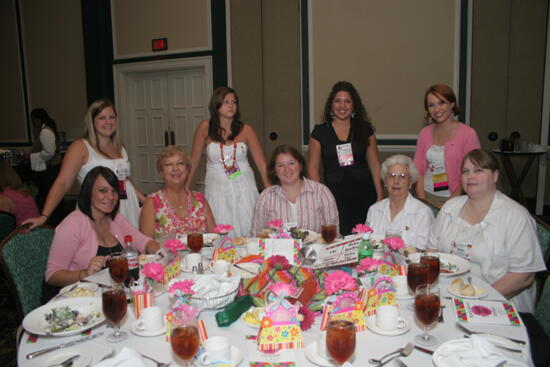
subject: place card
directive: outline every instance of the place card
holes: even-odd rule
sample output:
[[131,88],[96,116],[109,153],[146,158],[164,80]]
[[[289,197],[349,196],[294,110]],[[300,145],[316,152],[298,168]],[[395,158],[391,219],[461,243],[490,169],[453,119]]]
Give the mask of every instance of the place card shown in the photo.
[[521,326],[521,321],[512,303],[508,302],[475,300],[465,299],[453,297],[452,299],[456,317],[459,322],[467,323],[488,324],[494,324],[516,326]]
[[361,239],[362,238],[354,238],[352,239],[345,239],[337,241],[327,245],[323,245],[315,246],[315,250],[317,253],[317,259],[315,263],[312,267],[316,269],[353,263],[358,262],[358,249]]
[[294,239],[259,239],[259,254],[266,259],[274,255],[284,256],[288,261],[292,265],[299,265],[299,258],[298,253],[300,249],[301,245],[301,241]]
[[257,342],[257,335],[248,335],[246,338],[246,342],[248,354],[248,358],[250,367],[262,367],[266,366],[289,367],[296,367],[296,358],[293,349],[283,349],[269,353],[264,353],[259,350]]

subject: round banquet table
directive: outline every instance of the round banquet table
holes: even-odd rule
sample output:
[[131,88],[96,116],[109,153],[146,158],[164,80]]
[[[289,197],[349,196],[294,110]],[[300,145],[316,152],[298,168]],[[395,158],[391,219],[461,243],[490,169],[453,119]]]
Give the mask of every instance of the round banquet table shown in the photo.
[[[153,337],[141,337],[134,334],[130,331],[130,325],[135,319],[132,307],[129,305],[127,315],[120,329],[129,333],[129,338],[124,342],[113,344],[106,341],[106,337],[113,329],[107,327],[104,323],[92,329],[92,334],[103,331],[104,335],[76,346],[91,351],[94,356],[92,365],[113,348],[117,351],[126,346],[163,362],[168,362],[172,360],[171,346],[166,340],[165,335]],[[421,330],[414,320],[414,312],[406,308],[407,304],[412,300],[398,301],[402,315],[412,325],[411,330],[404,334],[397,336],[384,336],[376,334],[370,330],[357,333],[357,344],[353,366],[369,366],[368,358],[378,358],[405,345],[413,339]],[[241,319],[226,328],[217,327],[214,315],[218,310],[206,310],[201,313],[199,318],[204,320],[208,336],[221,335],[228,337],[232,344],[242,351],[244,358],[239,366],[249,366],[246,345],[245,336],[256,334],[258,330],[246,325]],[[42,349],[81,338],[80,335],[65,337],[54,337],[40,336],[35,343],[27,343],[28,335],[25,331],[18,349],[18,365],[24,367],[42,366],[59,351],[54,351],[31,360],[26,359],[26,354]],[[429,332],[438,338],[439,343],[453,339],[462,338],[464,334],[455,325],[456,317],[453,315],[449,300],[442,297],[450,296],[447,289],[453,278],[440,277],[439,282],[441,296],[448,305],[444,309],[444,323],[439,323]],[[525,351],[528,355],[528,365],[533,366],[530,356],[527,332],[523,325],[519,327],[499,325],[479,325],[469,324],[468,328],[475,331],[483,331],[526,341]],[[434,366],[430,355],[415,349],[409,356],[399,358],[408,366]],[[474,277],[474,285],[484,287],[489,293],[484,299],[489,300],[506,300],[497,291],[488,284]],[[316,342],[316,337],[319,332],[320,318],[319,316],[311,329],[303,333],[304,345]],[[294,353],[297,366],[317,366],[308,360],[303,349],[296,349]],[[166,312],[169,305],[168,297],[165,292],[156,298],[155,304],[161,306]],[[439,344],[428,349],[435,350]],[[149,366],[155,366],[152,362]]]

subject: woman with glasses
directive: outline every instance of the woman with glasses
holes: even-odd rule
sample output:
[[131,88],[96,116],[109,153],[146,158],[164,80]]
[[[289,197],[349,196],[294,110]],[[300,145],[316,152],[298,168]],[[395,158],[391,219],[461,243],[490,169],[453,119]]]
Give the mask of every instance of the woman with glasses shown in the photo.
[[425,249],[428,241],[434,217],[432,210],[427,206],[412,196],[409,191],[419,176],[418,172],[411,158],[403,155],[394,155],[385,160],[381,167],[381,175],[388,193],[388,198],[373,204],[369,209],[367,216],[367,224],[372,227],[376,234],[384,235],[387,230],[400,231],[402,238],[407,245]]

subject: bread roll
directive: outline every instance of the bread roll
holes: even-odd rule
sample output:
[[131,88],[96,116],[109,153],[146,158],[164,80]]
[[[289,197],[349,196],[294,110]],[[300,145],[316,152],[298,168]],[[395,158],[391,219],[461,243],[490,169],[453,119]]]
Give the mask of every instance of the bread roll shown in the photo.
[[472,285],[468,284],[462,288],[462,289],[460,293],[461,294],[464,296],[475,296],[476,290],[475,292],[475,288]]
[[460,293],[464,285],[464,283],[462,279],[460,278],[455,278],[451,284],[451,290],[456,293]]

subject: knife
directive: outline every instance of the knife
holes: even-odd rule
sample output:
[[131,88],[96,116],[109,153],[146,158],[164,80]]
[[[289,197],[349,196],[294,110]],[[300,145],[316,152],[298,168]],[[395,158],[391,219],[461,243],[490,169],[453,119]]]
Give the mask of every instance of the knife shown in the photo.
[[398,357],[394,358],[395,363],[396,361],[397,366],[402,367],[407,367],[407,365],[402,361],[398,358],[396,358]]
[[431,350],[417,345],[416,344],[414,348],[422,352],[432,355],[435,352]]
[[49,367],[69,367],[73,365],[73,361],[79,358],[81,354],[77,354],[73,356],[60,363],[48,366]]
[[100,332],[99,333],[92,335],[90,335],[80,339],[66,343],[61,344],[57,346],[44,349],[27,354],[26,358],[28,359],[32,359],[36,357],[52,351],[65,348],[79,344],[83,342],[91,340],[101,336],[105,333],[101,332]]
[[459,328],[459,329],[463,330],[466,334],[470,335],[475,334],[484,334],[493,335],[504,338],[516,343],[523,345],[527,344],[526,343],[525,341],[518,339],[511,338],[496,334],[486,332],[482,332],[472,331],[467,328],[459,322],[457,320],[456,324]]

